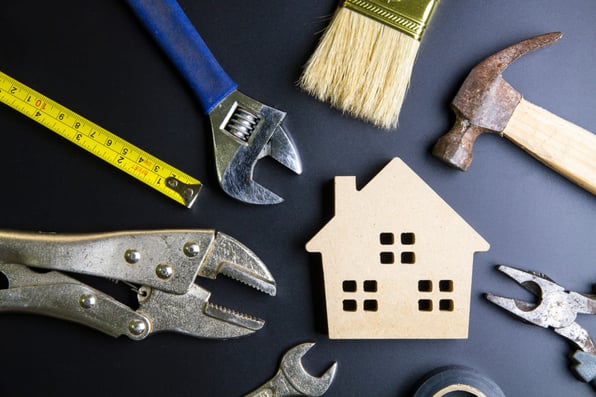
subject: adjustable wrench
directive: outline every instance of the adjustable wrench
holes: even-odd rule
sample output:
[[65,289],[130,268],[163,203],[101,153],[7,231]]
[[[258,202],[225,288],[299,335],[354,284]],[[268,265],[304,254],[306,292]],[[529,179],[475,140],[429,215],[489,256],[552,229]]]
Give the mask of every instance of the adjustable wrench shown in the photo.
[[127,0],[127,2],[180,71],[198,97],[211,122],[217,173],[220,185],[227,194],[241,201],[254,204],[275,204],[284,201],[281,197],[253,181],[253,171],[258,160],[266,156],[270,156],[297,174],[302,173],[302,165],[296,146],[282,124],[286,114],[274,108],[265,105],[237,91],[237,84],[229,77],[218,63],[176,0]]

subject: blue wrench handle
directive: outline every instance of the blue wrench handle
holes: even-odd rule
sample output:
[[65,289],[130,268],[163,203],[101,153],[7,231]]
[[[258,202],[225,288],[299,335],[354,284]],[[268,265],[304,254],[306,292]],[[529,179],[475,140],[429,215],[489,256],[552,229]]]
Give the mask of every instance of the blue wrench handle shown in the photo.
[[188,82],[200,100],[207,115],[217,104],[237,88],[237,84],[230,78],[219,64],[176,0],[127,0],[127,2]]

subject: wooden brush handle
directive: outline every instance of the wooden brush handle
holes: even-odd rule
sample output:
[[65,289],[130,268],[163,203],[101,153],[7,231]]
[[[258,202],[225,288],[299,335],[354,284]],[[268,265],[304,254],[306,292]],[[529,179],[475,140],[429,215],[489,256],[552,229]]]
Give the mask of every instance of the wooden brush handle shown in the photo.
[[592,193],[596,195],[596,135],[537,106],[527,101],[522,99],[502,134],[536,158],[551,168]]

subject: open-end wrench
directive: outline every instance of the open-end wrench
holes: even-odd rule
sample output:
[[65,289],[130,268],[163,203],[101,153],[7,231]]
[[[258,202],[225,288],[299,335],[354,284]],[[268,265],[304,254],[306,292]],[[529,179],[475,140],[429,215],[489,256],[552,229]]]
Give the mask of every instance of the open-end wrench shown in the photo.
[[321,396],[327,391],[334,379],[338,363],[334,363],[321,377],[315,377],[309,374],[303,366],[301,360],[304,355],[310,350],[314,343],[307,342],[296,346],[287,351],[282,358],[279,370],[275,376],[263,385],[254,391],[244,396],[247,397],[273,397],[296,396]]
[[254,204],[274,204],[282,202],[283,198],[253,181],[253,171],[258,160],[266,156],[270,156],[297,174],[302,173],[302,165],[296,146],[282,124],[286,114],[274,108],[265,105],[239,92],[236,83],[229,77],[218,63],[176,0],[127,0],[127,2],[180,71],[198,97],[210,119],[213,138],[217,173],[220,185],[227,194],[241,201]]

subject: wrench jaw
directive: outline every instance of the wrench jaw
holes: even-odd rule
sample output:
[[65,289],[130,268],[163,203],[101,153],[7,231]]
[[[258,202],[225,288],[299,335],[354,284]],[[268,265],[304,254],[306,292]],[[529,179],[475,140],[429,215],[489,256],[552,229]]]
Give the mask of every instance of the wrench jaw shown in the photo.
[[198,275],[206,278],[215,279],[219,273],[275,297],[276,291],[276,282],[272,275],[264,263],[253,252],[240,242],[226,234],[216,231],[216,235],[208,248],[208,252],[199,268]]
[[253,176],[255,165],[263,157],[269,156],[299,175],[302,171],[302,164],[296,146],[282,124],[286,114],[274,108],[265,105],[237,91],[233,91],[216,106],[209,114],[212,131],[216,164],[218,179],[223,190],[229,195],[243,202],[264,205],[282,203],[284,199],[254,181]]
[[337,363],[334,363],[321,377],[316,377],[309,374],[302,365],[302,358],[314,345],[314,343],[308,342],[296,346],[287,351],[282,358],[279,369],[273,378],[255,390],[245,395],[244,397],[259,397],[268,396],[277,397],[302,396],[317,397],[322,395],[327,391],[334,379],[337,368]]
[[151,320],[151,332],[173,331],[200,338],[223,339],[235,338],[252,334],[263,327],[264,321],[249,315],[240,313],[214,304],[209,302],[210,292],[194,284],[186,294],[182,295],[171,294],[147,287],[140,287],[138,297],[140,306],[138,312]]
[[266,152],[263,157],[268,155],[295,173],[299,175],[302,173],[303,169],[301,160],[297,148],[290,135],[283,125],[279,125],[270,139]]
[[334,379],[337,368],[337,363],[334,363],[324,374],[319,377],[312,376],[306,370],[302,364],[302,358],[315,344],[311,342],[307,342],[299,345],[291,349],[283,356],[280,367],[281,371],[289,382],[301,395],[310,396],[321,396],[327,391]]

